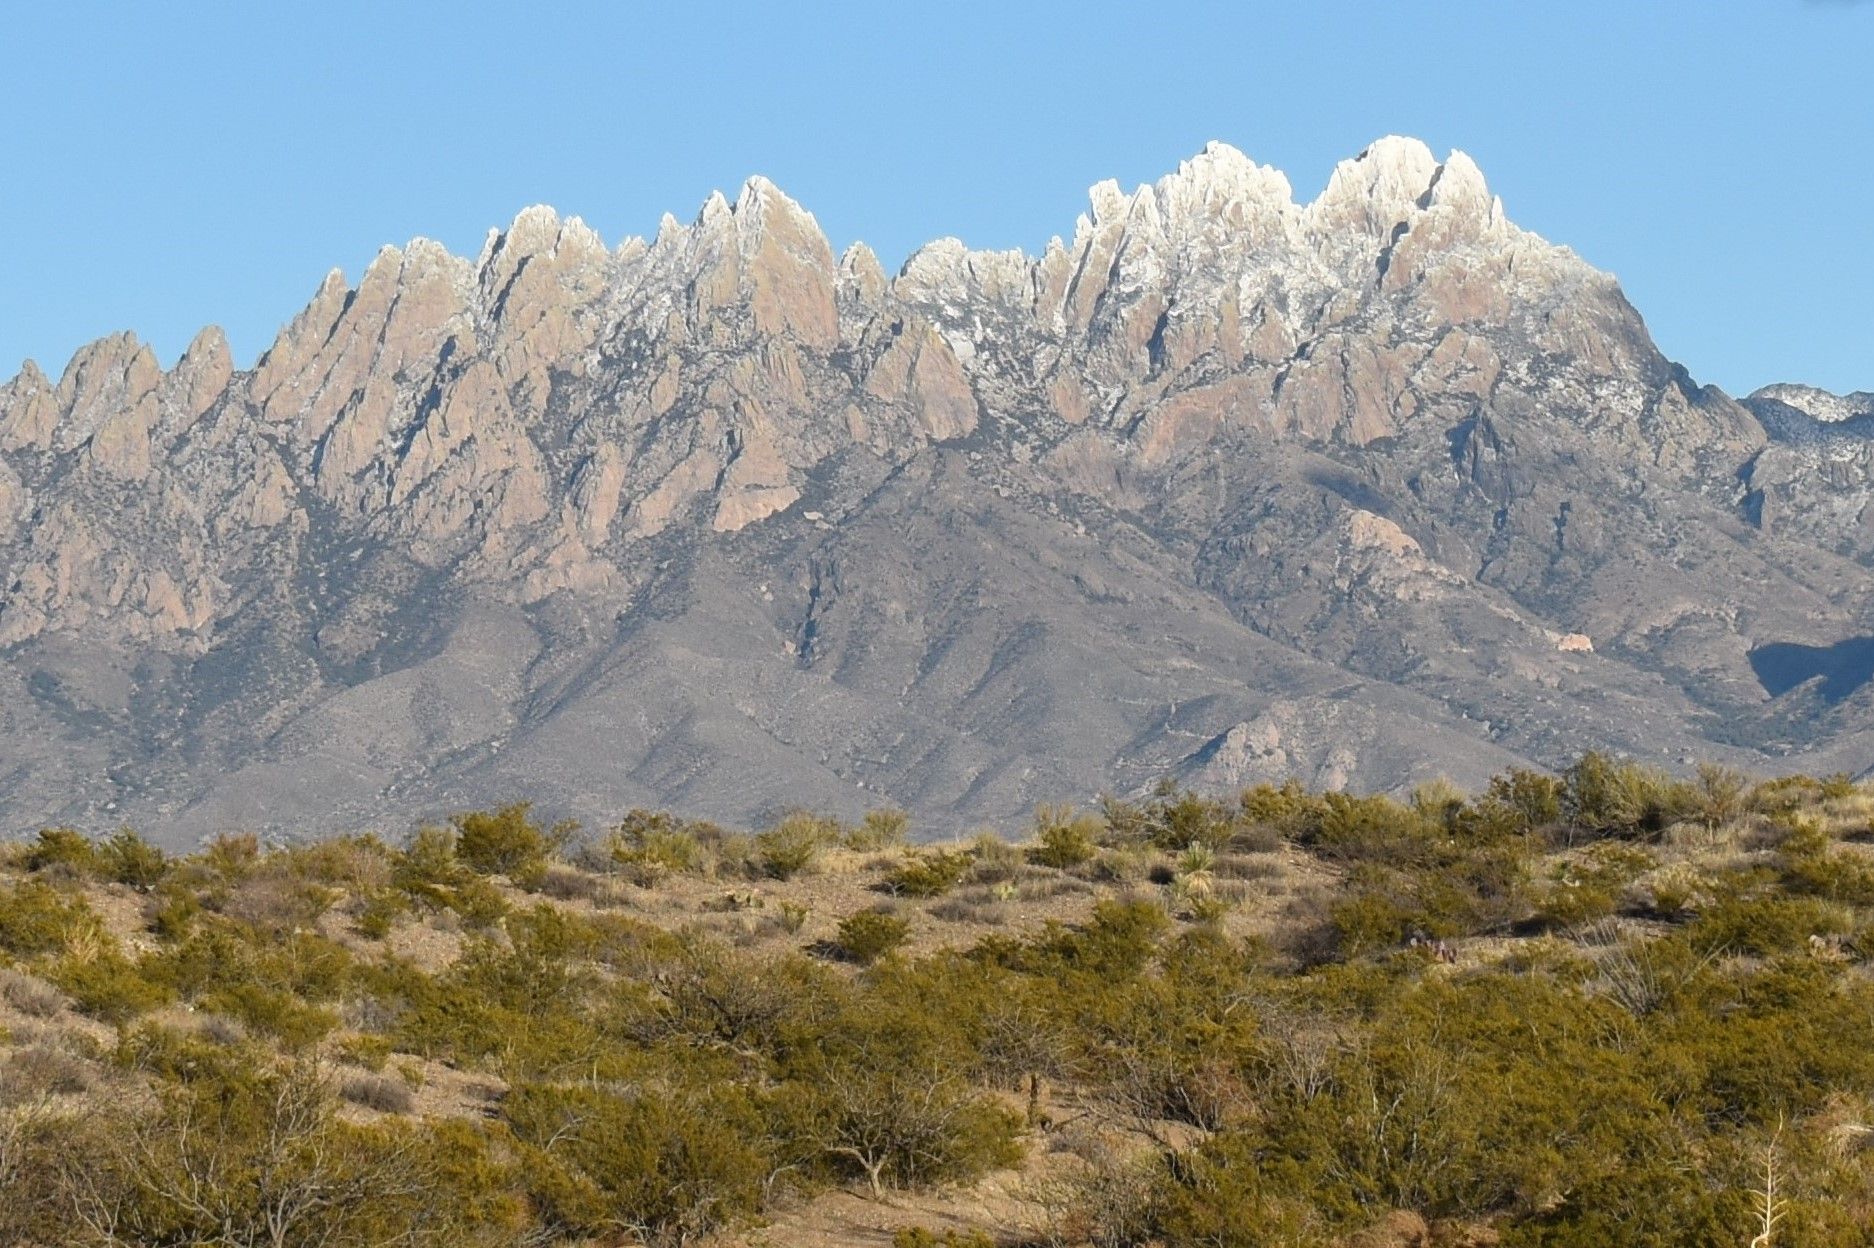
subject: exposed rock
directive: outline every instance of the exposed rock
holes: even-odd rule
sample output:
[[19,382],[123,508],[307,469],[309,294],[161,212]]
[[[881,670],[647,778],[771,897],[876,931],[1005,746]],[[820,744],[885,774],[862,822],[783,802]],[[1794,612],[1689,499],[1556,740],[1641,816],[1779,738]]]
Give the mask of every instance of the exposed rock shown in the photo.
[[[1666,362],[1612,279],[1511,223],[1470,158],[1388,138],[1340,167],[1313,203],[1296,203],[1286,177],[1216,143],[1149,186],[1096,185],[1074,230],[1035,257],[934,241],[890,278],[863,245],[836,258],[814,218],[763,178],[612,249],[579,220],[528,207],[467,261],[424,239],[381,252],[354,287],[333,272],[252,370],[237,369],[220,332],[206,329],[169,373],[129,334],[85,347],[54,384],[30,363],[0,389],[0,634],[10,684],[33,702],[9,723],[64,725],[1,741],[20,763],[0,780],[0,818],[138,823],[171,838],[247,823],[272,828],[371,826],[521,795],[590,819],[650,801],[746,820],[798,802],[844,809],[900,800],[936,831],[1174,772],[1218,786],[1284,778],[1385,787],[1440,773],[1474,783],[1502,765],[1558,765],[1589,744],[1672,762],[1702,756],[1754,767],[1861,768],[1874,700],[1773,697],[1756,670],[1766,644],[1830,649],[1874,633],[1874,400],[1785,385],[1735,402]],[[102,762],[87,792],[57,786],[76,742]]]

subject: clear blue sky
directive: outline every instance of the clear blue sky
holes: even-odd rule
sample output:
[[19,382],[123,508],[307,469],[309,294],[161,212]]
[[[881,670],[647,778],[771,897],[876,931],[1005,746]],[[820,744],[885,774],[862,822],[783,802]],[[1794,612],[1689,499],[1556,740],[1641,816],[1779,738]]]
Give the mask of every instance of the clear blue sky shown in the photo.
[[537,201],[583,216],[609,239],[652,232],[665,209],[687,219],[709,190],[764,172],[816,213],[837,247],[864,238],[893,266],[923,240],[951,233],[976,246],[1037,248],[1070,226],[1094,180],[1149,181],[1216,137],[1286,171],[1303,197],[1316,193],[1334,164],[1384,133],[1406,133],[1475,155],[1515,219],[1618,274],[1667,353],[1734,392],[1786,378],[1844,390],[1874,385],[1874,5],[1846,0],[1571,0],[1559,3],[1352,0],[1210,5],[1169,3],[701,4],[98,3],[88,0],[0,0],[0,378],[29,355],[55,375],[78,344],[121,327],[137,330],[169,363],[202,323],[224,325],[242,362],[252,361],[334,265],[355,276],[381,243],[423,234],[473,253],[486,229]]

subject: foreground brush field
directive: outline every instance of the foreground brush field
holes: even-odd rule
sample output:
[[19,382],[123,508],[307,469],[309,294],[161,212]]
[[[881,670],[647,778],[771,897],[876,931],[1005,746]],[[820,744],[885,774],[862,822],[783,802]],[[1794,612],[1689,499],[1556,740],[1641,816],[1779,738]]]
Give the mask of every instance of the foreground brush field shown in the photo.
[[745,1245],[912,1248],[1330,1245],[1865,1245],[1874,1237],[1874,793],[1842,779],[1753,781],[1712,767],[1687,780],[1593,754],[1559,777],[1510,772],[1474,796],[1433,784],[1402,800],[1262,786],[1224,800],[1185,792],[1038,812],[1031,827],[928,846],[891,810],[851,826],[799,813],[753,835],[646,811],[598,833],[538,826],[524,806],[466,815],[398,845],[357,837],[274,848],[234,837],[170,858],[127,831],[99,841],[57,828],[7,848],[0,873],[0,1243],[12,1245]]

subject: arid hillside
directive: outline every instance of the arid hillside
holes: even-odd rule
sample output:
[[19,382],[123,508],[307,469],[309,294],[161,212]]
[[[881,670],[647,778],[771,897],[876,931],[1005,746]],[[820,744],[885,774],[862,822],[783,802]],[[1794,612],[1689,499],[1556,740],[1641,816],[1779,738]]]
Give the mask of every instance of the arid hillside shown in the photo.
[[355,836],[274,849],[237,836],[173,858],[126,831],[100,843],[54,829],[6,849],[0,884],[0,1242],[27,1246],[314,1245],[768,1245],[774,1248],[1359,1248],[1744,1244],[1762,1231],[1765,1185],[1774,1183],[1775,1244],[1865,1246],[1874,1205],[1874,795],[1844,778],[1754,782],[1715,766],[1688,780],[1591,753],[1560,776],[1506,771],[1470,797],[1440,782],[1401,800],[1261,785],[1221,801],[1174,787],[1088,811],[1046,807],[1012,833],[911,846],[904,814],[881,809],[854,823],[795,813],[754,834],[640,810],[599,834],[539,825],[522,806],[463,816],[397,845]]

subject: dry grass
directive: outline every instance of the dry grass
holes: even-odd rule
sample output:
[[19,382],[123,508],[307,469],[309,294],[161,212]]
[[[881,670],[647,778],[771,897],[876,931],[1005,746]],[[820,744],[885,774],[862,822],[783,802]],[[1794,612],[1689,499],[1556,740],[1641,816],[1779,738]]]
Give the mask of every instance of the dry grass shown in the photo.
[[0,999],[13,1009],[30,1018],[45,1019],[58,1015],[66,1005],[64,994],[52,985],[33,976],[11,969],[0,969]]
[[348,1076],[339,1082],[338,1092],[345,1101],[384,1114],[409,1114],[416,1105],[416,1096],[409,1086],[399,1079],[372,1074],[361,1073]]

